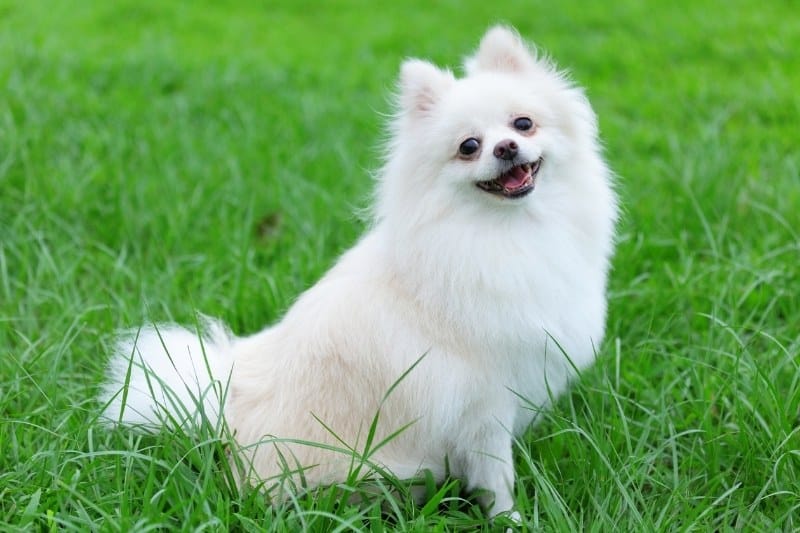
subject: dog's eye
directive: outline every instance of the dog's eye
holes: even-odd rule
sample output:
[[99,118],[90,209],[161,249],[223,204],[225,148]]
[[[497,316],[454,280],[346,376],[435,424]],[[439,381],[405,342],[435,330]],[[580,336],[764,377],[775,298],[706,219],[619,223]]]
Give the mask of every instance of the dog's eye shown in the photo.
[[519,117],[513,121],[513,125],[515,129],[522,131],[526,131],[530,130],[533,126],[533,122],[530,118],[526,117]]
[[475,153],[479,149],[480,145],[480,141],[475,138],[468,138],[460,144],[459,149],[459,153],[462,155],[471,155]]

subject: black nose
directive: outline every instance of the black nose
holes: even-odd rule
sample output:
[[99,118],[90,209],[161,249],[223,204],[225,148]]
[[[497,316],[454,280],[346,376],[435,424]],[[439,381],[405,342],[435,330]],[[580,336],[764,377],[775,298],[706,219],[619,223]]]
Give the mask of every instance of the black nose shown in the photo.
[[493,151],[494,156],[499,159],[511,160],[518,155],[518,146],[516,142],[510,139],[505,139],[496,144]]

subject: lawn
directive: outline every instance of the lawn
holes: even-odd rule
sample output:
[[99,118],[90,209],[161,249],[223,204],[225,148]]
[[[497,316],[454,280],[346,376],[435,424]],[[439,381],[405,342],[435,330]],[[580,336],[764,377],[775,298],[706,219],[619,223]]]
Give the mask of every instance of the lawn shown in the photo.
[[[113,330],[152,320],[191,322],[197,310],[223,319],[242,335],[277,319],[300,291],[311,285],[360,234],[395,76],[401,59],[413,55],[456,66],[492,21],[510,22],[570,70],[593,102],[624,207],[610,287],[609,331],[597,364],[518,445],[517,505],[528,528],[537,530],[654,531],[797,530],[800,526],[800,56],[797,8],[792,2],[558,2],[405,2],[382,5],[345,1],[309,8],[300,2],[0,1],[0,529],[146,530],[154,529],[377,531],[501,530],[450,481],[423,507],[384,487],[332,487],[271,509],[257,490],[233,490],[222,455],[226,443],[213,435],[168,433],[145,436],[99,426],[96,394]],[[348,500],[350,492],[375,492],[358,503]]]

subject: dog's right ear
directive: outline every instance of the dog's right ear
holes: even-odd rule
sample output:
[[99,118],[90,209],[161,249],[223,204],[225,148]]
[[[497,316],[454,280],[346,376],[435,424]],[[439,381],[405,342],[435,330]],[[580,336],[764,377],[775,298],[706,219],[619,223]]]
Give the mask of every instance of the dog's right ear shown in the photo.
[[495,71],[511,73],[520,73],[532,69],[537,62],[536,57],[513,28],[502,26],[496,26],[489,29],[482,39],[476,53],[465,61],[466,70],[468,74],[480,71]]
[[403,111],[413,116],[424,116],[428,115],[442,96],[455,81],[453,74],[447,70],[442,70],[429,62],[417,59],[408,59],[401,66],[399,89],[399,103]]

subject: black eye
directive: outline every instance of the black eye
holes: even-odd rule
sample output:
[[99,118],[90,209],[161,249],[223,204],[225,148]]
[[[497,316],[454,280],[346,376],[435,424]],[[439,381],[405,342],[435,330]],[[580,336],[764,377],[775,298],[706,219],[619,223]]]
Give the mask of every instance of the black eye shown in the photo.
[[530,118],[526,117],[519,117],[513,121],[514,128],[521,131],[525,131],[530,130],[533,126],[533,122]]
[[460,144],[459,149],[459,153],[462,155],[471,155],[475,153],[479,149],[480,145],[480,141],[475,138],[468,138]]

